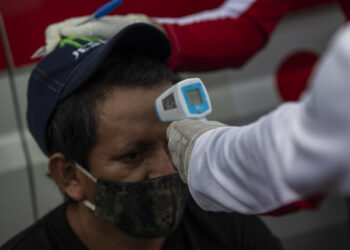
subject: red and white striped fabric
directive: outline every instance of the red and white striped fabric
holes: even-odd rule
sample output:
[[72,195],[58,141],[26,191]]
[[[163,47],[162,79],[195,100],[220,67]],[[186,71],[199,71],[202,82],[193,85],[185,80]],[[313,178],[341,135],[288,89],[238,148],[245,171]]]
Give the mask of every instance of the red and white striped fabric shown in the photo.
[[170,68],[177,70],[213,70],[225,67],[238,67],[244,64],[248,60],[266,44],[270,35],[282,17],[289,11],[293,9],[293,0],[248,0],[244,1],[240,0],[227,0],[217,8],[186,16],[179,18],[160,18],[156,19],[163,24],[170,40],[173,46],[173,53],[169,63]]
[[[240,67],[264,47],[276,26],[284,15],[293,10],[336,1],[332,0],[315,0],[311,1],[279,0],[226,0],[216,8],[176,18],[156,18],[159,22],[163,24],[170,40],[173,46],[173,53],[169,63],[169,67],[175,70],[203,71],[219,69],[227,67]],[[349,11],[349,4],[343,0],[344,13]],[[197,6],[203,5],[206,0],[198,1]]]
[[[227,0],[179,0],[175,1],[153,0],[127,0],[111,14],[141,13],[153,17],[164,17],[163,21],[174,49],[170,62],[170,67],[177,70],[212,70],[227,67],[238,67],[242,65],[264,47],[271,33],[283,15],[290,10],[310,7],[337,1],[335,0]],[[37,48],[44,44],[44,32],[46,27],[53,22],[58,22],[71,17],[92,14],[97,7],[105,3],[105,0],[48,1],[38,0],[25,1],[17,0],[0,1],[0,7],[5,23],[16,66],[32,63],[30,57]],[[0,70],[6,67],[3,51],[0,49]],[[341,0],[344,7],[349,16],[349,7],[348,0]]]

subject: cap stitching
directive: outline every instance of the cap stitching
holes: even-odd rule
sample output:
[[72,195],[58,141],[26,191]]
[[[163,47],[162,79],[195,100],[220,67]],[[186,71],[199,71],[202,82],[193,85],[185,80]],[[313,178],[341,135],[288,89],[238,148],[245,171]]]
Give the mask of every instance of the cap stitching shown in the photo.
[[[53,91],[57,93],[58,93],[60,92],[51,86],[45,81],[44,81],[39,77],[33,74],[32,77],[36,79],[40,83],[47,87]],[[48,81],[51,81],[51,79],[48,79]]]
[[49,79],[54,83],[55,83],[60,86],[64,86],[64,84],[54,79],[53,79],[47,74],[38,67],[36,70],[38,71],[43,75]]

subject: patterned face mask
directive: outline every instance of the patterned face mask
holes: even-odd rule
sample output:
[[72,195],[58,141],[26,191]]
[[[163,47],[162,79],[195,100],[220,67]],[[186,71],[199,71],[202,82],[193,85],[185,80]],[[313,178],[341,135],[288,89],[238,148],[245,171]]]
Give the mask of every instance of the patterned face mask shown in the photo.
[[130,236],[142,238],[150,238],[163,237],[169,234],[175,230],[182,218],[188,195],[188,188],[181,180],[178,174],[163,176],[138,182],[126,183],[117,182],[103,179],[97,179],[76,163],[76,167],[85,175],[96,183],[95,198],[94,196],[95,205],[85,199],[84,204],[93,211],[97,217],[113,225],[121,231]]

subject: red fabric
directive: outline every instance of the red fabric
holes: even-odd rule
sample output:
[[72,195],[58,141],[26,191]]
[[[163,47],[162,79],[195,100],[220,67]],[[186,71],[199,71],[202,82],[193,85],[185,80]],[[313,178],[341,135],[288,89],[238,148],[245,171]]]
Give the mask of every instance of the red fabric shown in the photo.
[[337,0],[305,0],[301,1],[295,1],[295,4],[294,8],[295,10],[308,8],[317,6],[318,5],[325,4],[333,2],[337,2]]
[[[96,0],[92,1],[86,0],[62,0],[58,1],[54,0],[0,0],[0,10],[3,16],[6,27],[8,37],[16,66],[19,66],[34,62],[39,60],[31,60],[30,57],[40,46],[44,45],[45,41],[44,33],[46,28],[49,24],[63,20],[72,17],[92,14],[98,7],[107,2],[107,0]],[[190,1],[186,0],[169,1],[157,0],[126,0],[118,9],[110,14],[144,13],[150,16],[165,17],[178,17],[218,7],[222,4],[224,0],[194,0]],[[0,42],[0,70],[6,68],[4,52],[3,53],[1,41]]]
[[[185,51],[178,51],[180,57],[175,61],[176,53],[172,57],[174,68],[193,69],[212,69],[231,66],[240,66],[262,48],[266,42],[269,34],[279,20],[280,6],[291,0],[260,0],[239,20],[227,20],[227,24],[223,24],[226,30],[212,23],[207,26],[200,24],[195,27],[174,27],[181,46]],[[29,58],[37,48],[44,44],[44,32],[47,25],[71,17],[91,14],[107,0],[77,0],[73,1],[65,0],[0,0],[0,10],[3,15],[16,67],[17,66],[35,62]],[[225,0],[180,0],[174,1],[152,0],[128,0],[112,14],[143,13],[151,16],[164,17],[178,17],[218,7]],[[312,6],[335,0],[293,0],[300,3],[297,9]],[[224,47],[220,49],[216,47],[221,42],[209,43],[215,40],[213,36],[223,36],[219,41],[228,38],[232,45],[225,56],[223,52],[228,46],[228,41],[223,43]],[[200,36],[195,40],[201,40],[205,43],[200,46],[203,50],[197,49],[198,43],[192,48],[190,39],[196,36]],[[3,51],[1,47],[0,52],[0,69],[6,68]],[[194,61],[194,56],[206,53],[210,52],[208,56],[201,56]],[[267,7],[269,2],[277,2],[276,7]],[[215,50],[219,50],[219,55],[213,57]],[[347,2],[343,0],[343,5],[349,6]],[[194,50],[194,55],[191,55],[190,50]],[[270,18],[269,14],[276,15]]]
[[286,13],[292,9],[294,0],[287,0],[283,1],[277,0],[257,0],[247,11],[237,18],[229,18],[190,24],[181,26],[176,24],[164,25],[170,40],[173,45],[173,53],[169,63],[170,68],[177,70],[193,70],[197,71],[204,70],[212,70],[224,67],[238,67],[242,65],[260,50],[266,43],[271,33],[282,17]]
[[308,51],[299,51],[291,54],[282,62],[277,71],[276,76],[277,89],[283,101],[297,101],[303,92],[307,87],[309,80],[311,74],[315,64],[318,59],[318,55],[312,52]]
[[313,210],[319,207],[319,206],[323,201],[325,197],[325,195],[322,195],[314,197],[308,199],[304,199],[296,201],[290,204],[277,209],[261,215],[269,215],[278,216],[292,213],[297,212],[303,210]]
[[341,0],[339,1],[345,15],[348,21],[349,19],[350,21],[350,0]]
[[[214,9],[221,5],[225,0],[180,0],[173,1],[155,0],[124,0],[122,5],[114,12],[118,14],[139,13],[143,13],[148,15],[152,17],[179,17],[184,16],[203,11],[204,10]],[[106,0],[103,1],[106,2]]]
[[[164,25],[173,46],[173,52],[169,62],[169,67],[175,70],[190,70],[197,71],[218,69],[224,67],[239,67],[261,48],[266,43],[267,38],[255,24],[250,20],[245,18],[231,19],[226,18],[221,20],[204,22],[193,25],[184,26],[174,25]],[[244,35],[241,34],[243,29],[245,29]]]

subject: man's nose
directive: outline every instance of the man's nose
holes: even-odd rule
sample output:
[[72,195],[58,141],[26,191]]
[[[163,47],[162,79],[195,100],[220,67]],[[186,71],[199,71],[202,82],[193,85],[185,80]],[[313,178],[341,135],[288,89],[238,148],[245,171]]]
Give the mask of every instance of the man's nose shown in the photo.
[[167,150],[168,149],[163,149],[161,150],[160,150],[156,153],[149,170],[148,177],[149,178],[154,178],[158,177],[172,174],[177,173],[177,171],[173,164],[170,156]]

